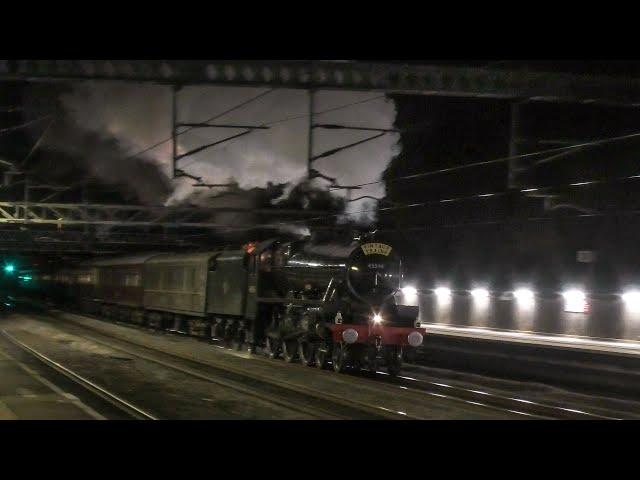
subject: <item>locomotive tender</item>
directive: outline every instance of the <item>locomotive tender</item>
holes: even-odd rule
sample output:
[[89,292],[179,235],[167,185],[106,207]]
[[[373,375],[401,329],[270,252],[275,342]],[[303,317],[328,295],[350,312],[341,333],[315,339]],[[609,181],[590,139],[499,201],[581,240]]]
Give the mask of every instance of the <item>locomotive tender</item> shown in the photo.
[[62,288],[66,297],[78,302],[84,310],[107,317],[162,329],[176,330],[198,336],[220,338],[239,349],[246,344],[252,352],[263,345],[273,358],[281,357],[288,362],[299,360],[306,365],[324,368],[331,362],[335,371],[342,372],[348,367],[376,370],[381,360],[390,374],[398,374],[401,368],[403,352],[422,345],[425,331],[418,322],[418,306],[404,305],[399,294],[402,278],[401,259],[391,245],[370,239],[348,244],[332,243],[313,243],[307,240],[283,241],[273,239],[245,245],[242,249],[223,249],[198,253],[152,254],[93,260],[71,269],[58,271],[50,278],[52,290]]

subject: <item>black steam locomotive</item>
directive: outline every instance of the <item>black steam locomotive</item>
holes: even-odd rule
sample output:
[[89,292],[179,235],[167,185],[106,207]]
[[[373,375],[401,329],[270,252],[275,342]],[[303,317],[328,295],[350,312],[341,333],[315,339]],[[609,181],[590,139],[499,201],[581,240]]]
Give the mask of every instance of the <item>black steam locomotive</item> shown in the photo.
[[44,283],[50,282],[50,290],[76,302],[91,313],[162,329],[176,330],[199,336],[221,338],[230,346],[239,349],[246,345],[252,352],[264,347],[273,358],[281,357],[288,362],[299,360],[307,365],[325,368],[330,361],[335,371],[342,372],[348,367],[376,370],[381,360],[390,374],[399,374],[404,350],[420,346],[423,340],[424,330],[418,326],[418,306],[403,305],[400,289],[402,278],[401,259],[391,245],[370,239],[347,244],[273,239],[235,249],[223,249],[201,253],[140,255],[96,260],[40,277]]

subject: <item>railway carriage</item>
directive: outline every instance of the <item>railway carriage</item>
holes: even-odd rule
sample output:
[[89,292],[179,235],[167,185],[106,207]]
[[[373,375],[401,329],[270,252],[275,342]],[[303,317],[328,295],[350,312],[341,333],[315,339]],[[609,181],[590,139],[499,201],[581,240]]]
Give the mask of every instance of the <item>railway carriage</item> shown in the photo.
[[143,269],[145,262],[156,254],[145,254],[90,261],[81,266],[94,272],[93,281],[90,287],[92,293],[91,300],[93,306],[88,308],[94,311],[98,311],[101,315],[123,321],[131,321],[141,325],[144,321],[144,313],[143,298],[144,294],[143,279]]
[[[245,250],[219,251],[189,254],[166,254],[154,256],[144,263],[144,304],[151,326],[168,326],[175,330],[186,329],[190,334],[224,336],[225,324],[243,318],[245,311],[247,272],[247,254]],[[227,330],[226,337],[234,337],[231,332]]]

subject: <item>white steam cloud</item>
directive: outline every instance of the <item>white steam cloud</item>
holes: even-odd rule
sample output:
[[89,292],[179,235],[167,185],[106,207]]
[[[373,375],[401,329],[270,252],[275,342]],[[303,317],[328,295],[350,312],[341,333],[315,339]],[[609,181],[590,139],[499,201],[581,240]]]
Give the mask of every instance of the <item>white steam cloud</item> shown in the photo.
[[[209,183],[224,183],[233,178],[241,188],[264,187],[269,183],[298,182],[306,175],[308,112],[308,97],[306,91],[278,89],[245,106],[218,119],[216,123],[259,125],[300,116],[274,125],[268,130],[258,130],[232,141],[210,148],[180,161],[179,167]],[[171,136],[171,91],[169,86],[94,82],[77,84],[72,92],[62,95],[62,102],[82,128],[115,137],[126,152],[130,155]],[[345,186],[377,180],[395,153],[398,138],[397,134],[387,134],[379,138],[316,161],[313,167]],[[315,111],[319,112],[354,103],[354,105],[317,115],[315,123],[332,123],[363,127],[392,128],[396,113],[394,102],[383,97],[357,104],[362,101],[377,97],[376,93],[321,91],[315,95]],[[195,123],[204,121],[267,90],[265,89],[234,87],[188,87],[179,91],[179,122]],[[376,132],[316,129],[314,133],[314,155],[372,136]],[[207,129],[193,129],[179,136],[179,152],[185,152],[243,131],[230,129]],[[171,165],[171,141],[148,151],[144,156],[156,164],[169,178]],[[157,199],[170,204],[192,196],[195,190],[192,179],[182,178],[174,181],[174,191],[168,199]],[[353,192],[353,198],[368,195],[379,198],[385,195],[384,184],[380,183]],[[374,209],[375,204],[359,201],[348,204],[347,212]],[[317,184],[328,184],[323,180],[315,180]],[[346,195],[344,191],[335,191],[336,195]]]

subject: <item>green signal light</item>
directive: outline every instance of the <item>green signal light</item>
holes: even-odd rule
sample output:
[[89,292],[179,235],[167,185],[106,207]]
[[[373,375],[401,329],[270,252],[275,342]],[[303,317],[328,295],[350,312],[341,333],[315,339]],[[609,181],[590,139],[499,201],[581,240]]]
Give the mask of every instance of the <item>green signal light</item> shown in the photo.
[[4,267],[4,271],[7,273],[13,273],[15,268],[14,265],[10,264],[6,264]]

